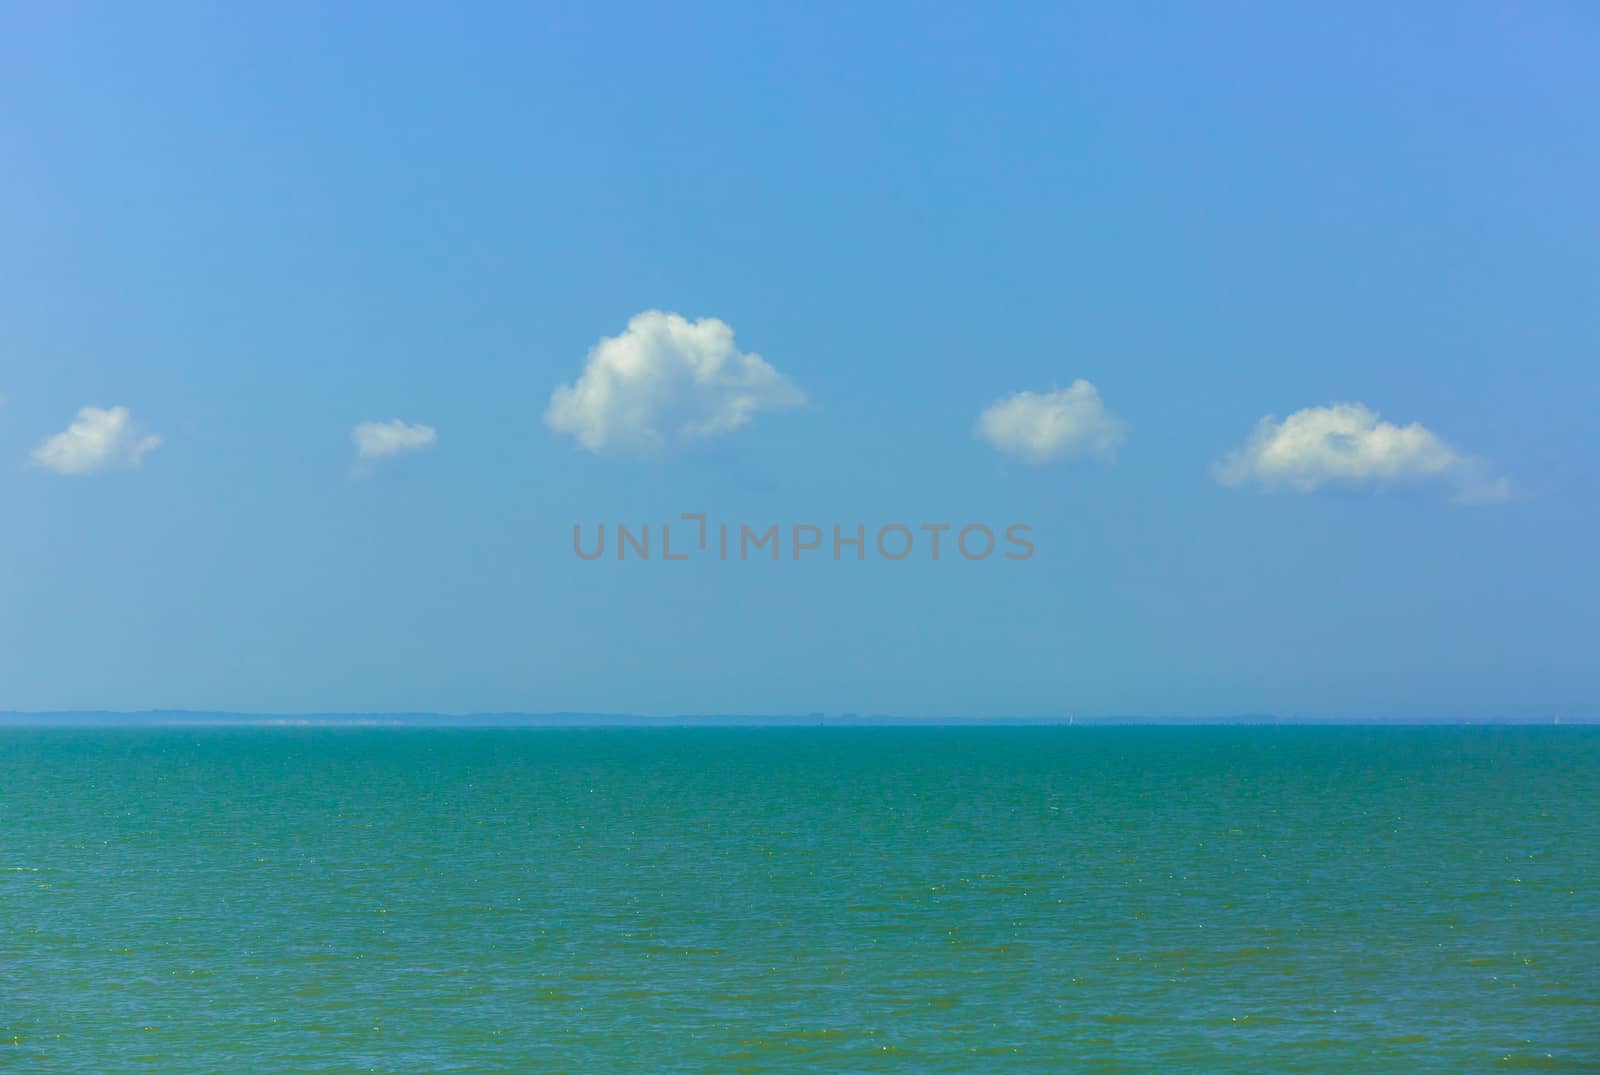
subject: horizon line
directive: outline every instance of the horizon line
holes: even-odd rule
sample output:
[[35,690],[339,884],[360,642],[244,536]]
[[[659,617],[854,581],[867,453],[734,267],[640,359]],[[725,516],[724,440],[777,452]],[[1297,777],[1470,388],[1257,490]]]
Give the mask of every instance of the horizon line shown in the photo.
[[1463,727],[1600,726],[1600,715],[1456,717],[1296,716],[1248,713],[1210,716],[1068,715],[1030,716],[1003,715],[919,716],[874,713],[736,714],[679,714],[656,716],[639,714],[574,711],[476,711],[456,713],[429,711],[343,711],[253,712],[166,708],[131,710],[0,710],[0,727],[269,727],[432,728],[696,728],[719,727],[762,728],[805,727],[857,728],[910,727],[1285,727],[1294,726]]

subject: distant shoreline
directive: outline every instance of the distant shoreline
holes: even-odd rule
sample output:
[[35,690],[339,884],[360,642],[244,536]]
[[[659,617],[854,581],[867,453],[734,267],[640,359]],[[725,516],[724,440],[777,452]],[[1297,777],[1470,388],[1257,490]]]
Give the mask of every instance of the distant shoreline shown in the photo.
[[1267,714],[1211,717],[1005,717],[911,717],[887,715],[697,715],[647,716],[626,714],[554,713],[389,714],[363,713],[267,714],[173,710],[147,711],[0,711],[0,728],[192,728],[201,727],[394,729],[398,728],[575,730],[607,728],[837,728],[1227,728],[1250,727],[1600,727],[1600,717],[1387,718],[1383,717],[1282,717]]

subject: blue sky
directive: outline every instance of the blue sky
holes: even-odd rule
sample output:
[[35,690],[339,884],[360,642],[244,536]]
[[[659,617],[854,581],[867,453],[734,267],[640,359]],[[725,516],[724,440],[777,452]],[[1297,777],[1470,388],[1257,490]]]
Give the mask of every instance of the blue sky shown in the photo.
[[[692,7],[58,5],[23,3],[0,17],[0,708],[1009,714],[1395,716],[1600,715],[1600,452],[1593,433],[1600,377],[1600,21],[1588,5],[1056,6]],[[1027,523],[1030,561],[578,562],[573,524],[659,523],[696,510],[737,524]],[[604,338],[663,377],[552,421],[552,392],[579,384]],[[732,351],[623,335],[651,309],[731,328]],[[397,419],[371,443],[411,449],[358,461],[351,430]],[[711,392],[690,375],[697,355],[747,379]],[[678,432],[742,406],[744,421],[699,437]],[[1092,385],[1089,412],[1054,394]]]

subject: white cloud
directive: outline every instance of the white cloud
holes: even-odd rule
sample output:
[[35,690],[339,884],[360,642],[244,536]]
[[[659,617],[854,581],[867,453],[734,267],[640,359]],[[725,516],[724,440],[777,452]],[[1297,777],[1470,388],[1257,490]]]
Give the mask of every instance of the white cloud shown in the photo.
[[375,463],[398,456],[411,453],[433,445],[437,439],[437,431],[432,427],[419,424],[409,424],[397,418],[387,422],[365,422],[353,427],[350,436],[356,448],[355,474],[360,475],[367,474]]
[[996,402],[981,412],[977,433],[993,447],[1031,463],[1042,463],[1064,457],[1091,454],[1109,458],[1125,437],[1124,424],[1106,409],[1095,387],[1081,378],[1065,389],[1042,394],[1025,391]]
[[1215,466],[1215,475],[1222,483],[1235,486],[1255,482],[1268,491],[1314,492],[1325,489],[1374,491],[1403,486],[1430,486],[1446,490],[1457,501],[1478,503],[1504,499],[1512,493],[1510,482],[1488,476],[1479,461],[1462,455],[1419,422],[1402,427],[1386,421],[1361,403],[1336,403],[1330,406],[1305,408],[1279,422],[1272,416],[1261,419],[1245,446]]
[[555,388],[543,419],[552,430],[574,437],[583,447],[597,454],[650,458],[659,456],[676,443],[727,435],[747,424],[756,413],[796,407],[806,402],[804,394],[758,354],[738,351],[731,326],[713,317],[690,321],[680,315],[653,310],[634,315],[621,335],[604,338],[590,350],[583,371],[575,382]]
[[37,465],[63,475],[83,475],[111,469],[138,467],[144,456],[161,444],[160,436],[141,433],[125,407],[116,406],[109,409],[87,406],[79,410],[75,421],[64,431],[48,438],[32,451],[32,460]]

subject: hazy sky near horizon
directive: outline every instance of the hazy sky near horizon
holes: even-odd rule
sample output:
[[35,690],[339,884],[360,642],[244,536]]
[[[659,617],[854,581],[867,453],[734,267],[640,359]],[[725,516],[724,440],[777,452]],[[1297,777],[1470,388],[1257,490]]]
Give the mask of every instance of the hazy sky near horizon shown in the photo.
[[[809,6],[82,5],[19,2],[0,9],[0,708],[985,714],[1432,716],[1600,715],[1600,446],[1600,16],[1591,5]],[[1033,558],[848,560],[581,562],[572,553],[573,524],[663,523],[689,511],[748,525],[1028,524]]]

